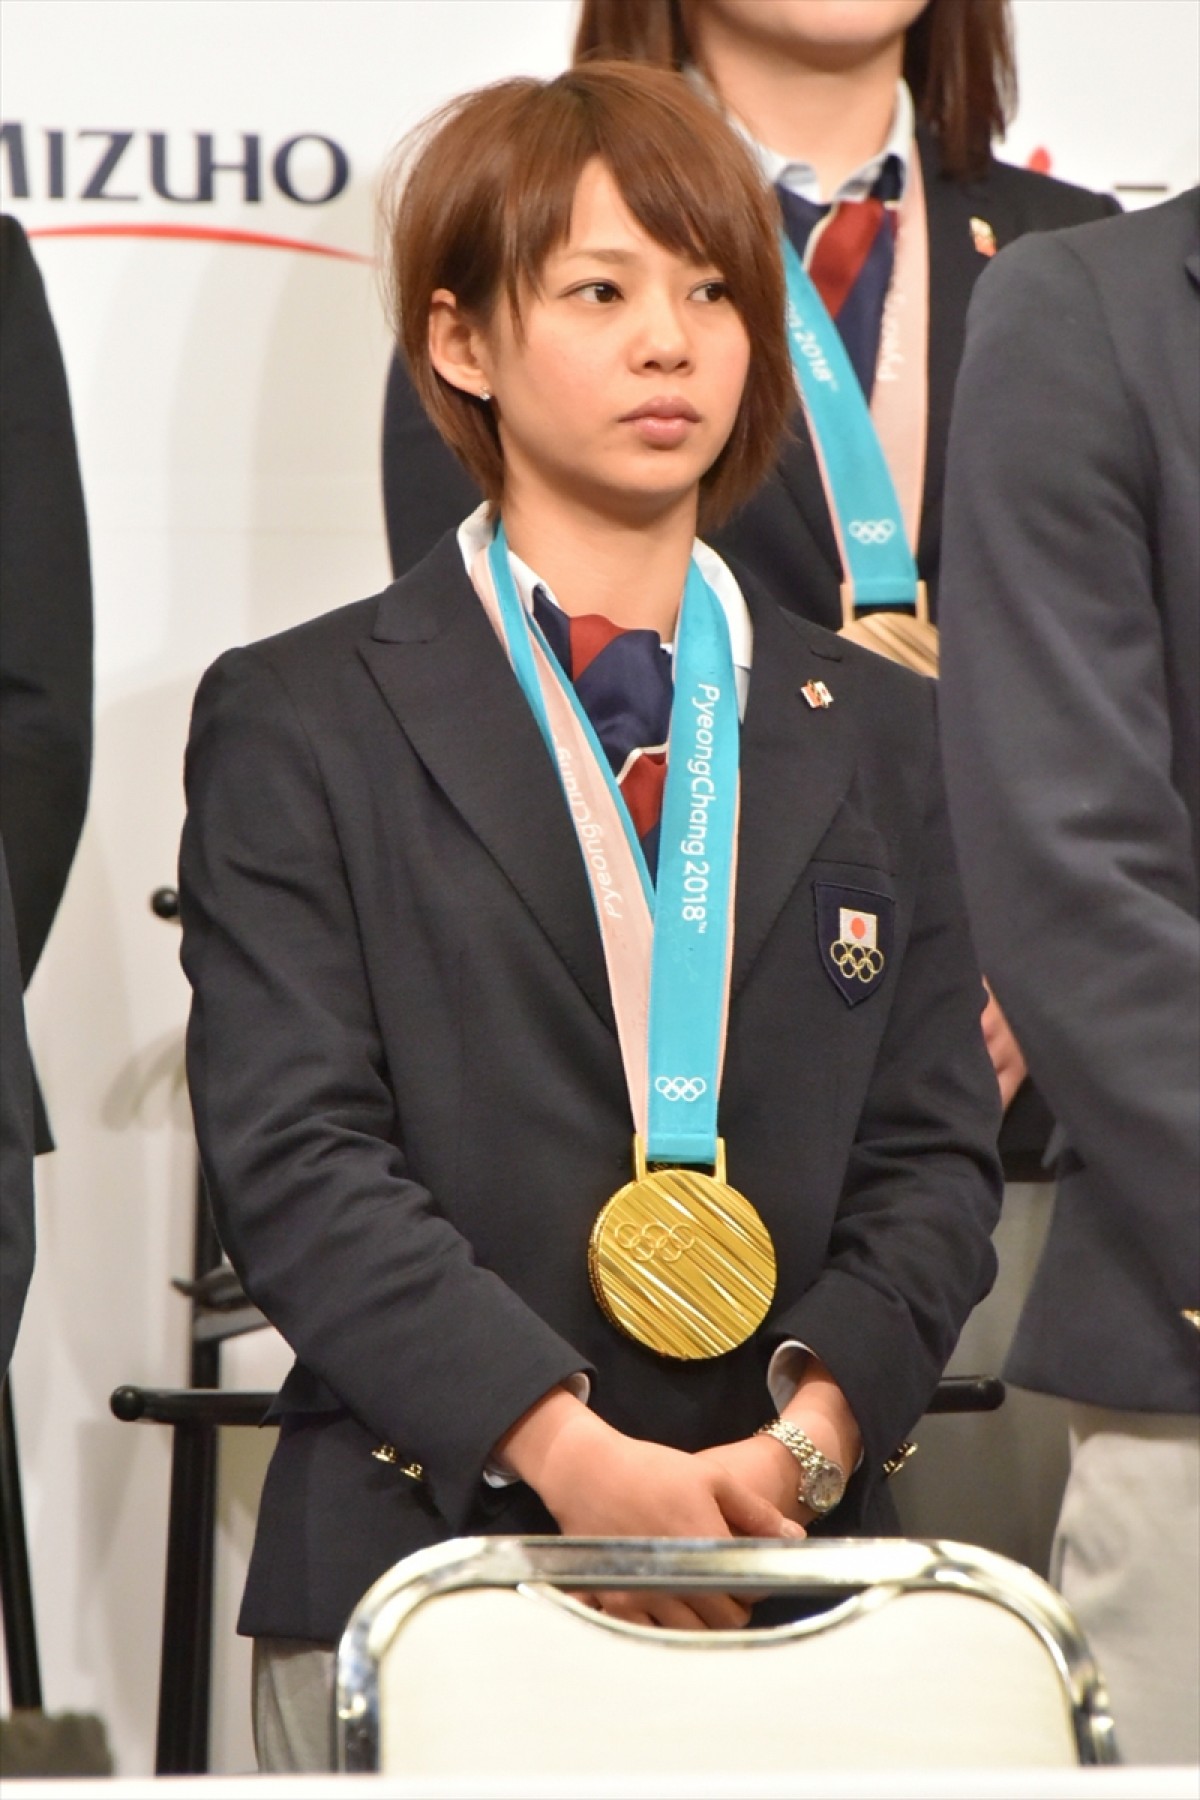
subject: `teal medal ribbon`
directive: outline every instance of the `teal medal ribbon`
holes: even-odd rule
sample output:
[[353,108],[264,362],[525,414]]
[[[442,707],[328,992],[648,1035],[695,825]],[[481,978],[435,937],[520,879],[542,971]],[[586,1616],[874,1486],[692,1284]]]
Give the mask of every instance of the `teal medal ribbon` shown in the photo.
[[[561,770],[532,645],[537,640],[606,782],[640,876],[643,897],[653,920],[647,1055],[646,1161],[714,1168],[718,1160],[717,1114],[732,952],[735,850],[738,814],[740,721],[729,629],[722,606],[694,561],[690,564],[674,646],[675,684],[661,822],[657,892],[651,880],[625,801],[576,692],[517,593],[502,523],[498,523],[487,556],[512,666],[561,777]],[[596,906],[602,935],[607,927],[602,907]]]
[[900,501],[867,402],[836,327],[792,243],[780,233],[787,292],[786,322],[792,361],[827,482],[844,565],[856,609],[917,610],[918,570],[908,541]]

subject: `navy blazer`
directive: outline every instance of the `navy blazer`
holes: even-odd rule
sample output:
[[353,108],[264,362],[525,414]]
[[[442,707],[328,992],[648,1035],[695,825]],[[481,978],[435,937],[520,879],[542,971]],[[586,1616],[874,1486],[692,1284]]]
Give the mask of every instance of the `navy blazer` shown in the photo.
[[[881,1465],[924,1410],[967,1314],[991,1283],[999,1177],[993,1149],[999,1102],[979,1027],[981,993],[944,817],[931,684],[786,613],[746,577],[756,648],[742,737],[742,801],[731,1014],[720,1114],[731,1180],[754,1201],[775,1239],[780,1283],[768,1320],[749,1343],[714,1362],[669,1363],[618,1333],[590,1293],[586,1243],[599,1207],[631,1174],[631,1119],[594,905],[556,771],[450,536],[387,592],[221,658],[200,685],[187,760],[188,810],[180,870],[184,965],[194,990],[187,1058],[198,1139],[220,1235],[248,1291],[299,1358],[278,1402],[285,1424],[265,1490],[242,1622],[248,1632],[332,1640],[365,1587],[403,1553],[456,1532],[553,1529],[532,1489],[489,1490],[480,1475],[493,1444],[542,1393],[580,1369],[593,1373],[592,1404],[619,1429],[690,1450],[747,1435],[771,1413],[765,1369],[778,1343],[795,1337],[822,1356],[847,1395],[864,1435],[865,1459],[836,1518],[838,1531],[887,1528]],[[879,985],[850,1005],[828,967],[819,899],[873,907],[890,939]],[[419,1483],[371,1455],[383,1442],[425,1470]],[[823,679],[834,704],[813,710],[800,689]]]
[[[1114,199],[991,158],[981,177],[968,183],[943,175],[936,140],[922,127],[916,133],[927,202],[930,272],[928,436],[917,565],[929,587],[933,617],[937,616],[943,490],[950,414],[972,289],[989,260],[976,249],[973,218],[989,224],[1001,247],[1028,233],[1074,225],[1118,210]],[[752,571],[780,604],[836,632],[841,623],[841,569],[835,536],[805,419],[799,408],[792,421],[792,435],[773,474],[733,519],[710,535],[714,547]],[[428,421],[400,359],[392,361],[383,421],[383,491],[393,571],[402,574],[478,504],[480,494]],[[1013,1179],[1038,1179],[1052,1120],[1040,1098],[1026,1082],[1005,1118],[1000,1142],[1007,1175]]]

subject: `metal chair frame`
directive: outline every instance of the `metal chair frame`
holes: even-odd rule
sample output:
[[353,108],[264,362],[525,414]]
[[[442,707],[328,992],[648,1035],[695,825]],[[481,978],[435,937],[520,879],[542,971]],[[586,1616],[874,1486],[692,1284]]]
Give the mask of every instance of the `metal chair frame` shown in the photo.
[[1069,1609],[1053,1589],[1032,1571],[990,1551],[946,1541],[903,1539],[813,1539],[800,1544],[759,1541],[689,1541],[496,1536],[456,1539],[407,1557],[372,1586],[352,1615],[338,1649],[335,1710],[338,1767],[349,1774],[381,1770],[380,1665],[388,1647],[415,1610],[437,1596],[467,1589],[541,1587],[561,1592],[645,1588],[813,1595],[834,1609],[783,1627],[716,1634],[656,1631],[589,1613],[589,1624],[624,1635],[675,1639],[683,1649],[699,1651],[717,1636],[752,1655],[780,1640],[835,1629],[859,1612],[901,1593],[950,1590],[999,1605],[1028,1625],[1048,1651],[1068,1703],[1079,1763],[1103,1766],[1119,1762],[1107,1695],[1091,1653]]

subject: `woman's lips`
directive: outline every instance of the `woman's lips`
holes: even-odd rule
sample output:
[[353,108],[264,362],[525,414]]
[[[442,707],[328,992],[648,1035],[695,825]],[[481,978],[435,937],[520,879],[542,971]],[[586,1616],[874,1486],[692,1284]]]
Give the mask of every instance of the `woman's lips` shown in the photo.
[[654,397],[620,418],[620,422],[630,424],[645,443],[658,447],[672,447],[683,441],[689,433],[692,426],[700,422],[700,416],[690,403],[680,398],[670,397]]

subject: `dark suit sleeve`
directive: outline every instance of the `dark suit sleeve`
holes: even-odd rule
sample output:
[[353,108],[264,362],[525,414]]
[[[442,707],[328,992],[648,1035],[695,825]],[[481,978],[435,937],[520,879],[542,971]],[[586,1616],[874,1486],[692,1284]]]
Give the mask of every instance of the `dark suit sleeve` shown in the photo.
[[954,415],[944,561],[943,677],[947,784],[979,950],[1031,1067],[1072,1147],[1091,1174],[1095,1206],[1108,1206],[1107,1241],[1135,1243],[1173,1309],[1193,1304],[1196,1198],[1200,1185],[1200,1116],[1196,1103],[1200,962],[1194,851],[1186,808],[1174,784],[1161,618],[1155,600],[1155,463],[1138,397],[1126,388],[1097,290],[1077,251],[1063,240],[1037,237],[1004,252],[978,286]]
[[180,866],[184,966],[195,993],[188,1033],[188,1070],[197,1135],[218,1229],[245,1287],[304,1362],[369,1430],[424,1462],[436,1504],[453,1530],[463,1523],[491,1446],[536,1399],[586,1363],[497,1277],[474,1262],[469,1245],[439,1212],[435,1198],[410,1176],[371,999],[351,896],[316,758],[281,679],[256,653],[231,652],[208,673],[196,698],[187,761],[188,810]]
[[8,1369],[34,1262],[33,1126],[30,1069],[22,1005],[22,990],[15,926],[3,849],[0,845],[0,1380]]
[[0,615],[0,827],[6,844],[23,974],[27,983],[39,958],[63,892],[84,820],[90,767],[92,686],[92,613],[86,518],[64,367],[41,277],[17,221],[5,218],[0,224]]
[[420,403],[402,360],[396,355],[390,369],[384,407],[382,461],[384,511],[393,573],[398,578],[424,557],[447,531],[456,528],[483,498],[468,474],[438,435]]
[[811,1290],[774,1324],[780,1337],[792,1337],[819,1354],[844,1392],[864,1438],[864,1475],[877,1471],[925,1410],[970,1310],[990,1290],[997,1265],[990,1237],[1000,1210],[1001,1174],[995,1146],[1000,1120],[1000,1097],[979,1024],[984,996],[955,861],[932,723],[935,687],[922,681],[925,725],[906,746],[910,775],[924,799],[913,857],[916,893],[892,1006],[859,1118],[823,1273]]

